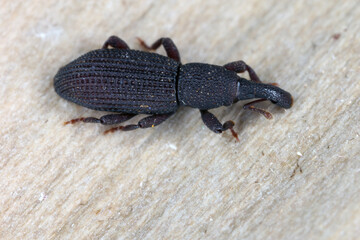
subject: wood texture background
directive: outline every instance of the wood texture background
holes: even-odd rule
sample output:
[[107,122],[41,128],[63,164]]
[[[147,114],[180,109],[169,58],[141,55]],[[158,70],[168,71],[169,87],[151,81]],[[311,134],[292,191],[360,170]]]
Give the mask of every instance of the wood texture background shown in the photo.
[[[360,239],[360,85],[359,81],[360,65],[360,1],[309,1],[214,1],[150,1],[12,1],[1,1],[0,18],[0,134],[0,239],[354,239]],[[179,48],[183,62],[204,62],[221,65],[231,61],[242,59],[252,66],[264,82],[276,82],[293,94],[295,101],[293,108],[285,111],[265,102],[262,106],[273,113],[274,119],[270,121],[254,113],[243,111],[241,102],[229,108],[220,108],[212,111],[222,121],[234,119],[241,143],[236,142],[229,132],[215,135],[204,126],[197,109],[183,108],[166,122],[156,128],[131,132],[119,132],[106,136],[102,134],[107,127],[88,124],[63,126],[64,121],[81,116],[100,116],[104,114],[79,107],[62,99],[53,91],[53,77],[60,67],[89,50],[100,48],[107,37],[114,34],[120,36],[133,48],[140,49],[135,36],[142,37],[150,43],[163,36],[171,37]]]

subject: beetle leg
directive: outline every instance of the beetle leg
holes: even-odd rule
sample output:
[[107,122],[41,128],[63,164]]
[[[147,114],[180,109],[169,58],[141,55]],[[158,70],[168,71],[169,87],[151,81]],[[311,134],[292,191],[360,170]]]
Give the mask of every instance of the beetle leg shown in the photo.
[[267,99],[258,99],[260,100],[256,100],[248,103],[243,106],[243,109],[248,110],[250,110],[261,114],[268,119],[272,119],[272,115],[271,113],[259,108],[254,107],[253,104],[256,103],[260,102],[267,101]]
[[82,118],[73,119],[64,123],[65,125],[69,124],[73,124],[78,122],[93,123],[99,123],[103,125],[112,125],[121,123],[126,121],[130,119],[136,115],[134,114],[110,114],[100,117],[99,119],[97,118],[92,117]]
[[232,134],[239,142],[238,134],[233,130],[233,126],[235,125],[233,121],[227,121],[223,124],[221,124],[217,118],[211,113],[207,110],[200,110],[201,116],[203,121],[208,128],[212,131],[216,133],[221,133],[229,129],[232,133]]
[[105,131],[104,134],[105,134],[119,130],[125,131],[129,131],[134,130],[140,128],[145,128],[154,127],[160,124],[170,117],[173,113],[169,114],[158,114],[149,116],[142,119],[136,125],[134,124],[123,126],[116,127]]
[[108,49],[109,45],[110,46],[117,49],[130,49],[126,43],[126,42],[119,38],[120,37],[114,36],[110,36],[104,44],[102,48],[104,49]]
[[173,41],[169,38],[161,38],[156,41],[150,46],[148,46],[145,42],[145,41],[138,37],[137,36],[138,42],[139,40],[141,46],[147,50],[155,50],[161,46],[162,44],[168,56],[168,57],[180,62],[180,55],[178,50],[176,46]]
[[253,69],[243,61],[241,60],[239,61],[231,62],[224,65],[223,67],[227,69],[227,70],[234,71],[237,73],[243,73],[246,71],[247,71],[249,75],[251,80],[255,82],[261,83],[261,81]]

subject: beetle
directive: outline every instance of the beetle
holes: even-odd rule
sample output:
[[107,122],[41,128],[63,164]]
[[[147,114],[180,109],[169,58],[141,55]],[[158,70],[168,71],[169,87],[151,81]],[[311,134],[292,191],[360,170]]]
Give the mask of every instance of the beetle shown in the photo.
[[[57,94],[66,99],[79,105],[95,110],[115,112],[98,118],[90,117],[73,119],[64,123],[66,124],[80,122],[99,123],[105,125],[113,125],[122,123],[139,114],[150,114],[135,124],[115,127],[103,132],[107,133],[119,130],[126,131],[157,126],[174,114],[180,106],[188,106],[199,109],[203,121],[210,130],[217,134],[230,129],[234,137],[238,139],[237,134],[233,131],[234,121],[227,121],[223,124],[208,110],[222,106],[229,106],[241,100],[258,99],[243,106],[243,108],[257,112],[269,119],[273,116],[267,111],[255,107],[254,103],[268,100],[280,107],[287,109],[291,107],[293,102],[291,94],[273,84],[262,83],[253,69],[242,60],[228,63],[223,66],[213,65],[202,63],[193,63],[181,64],[180,55],[176,46],[170,38],[160,38],[149,47],[142,39],[138,38],[139,42],[146,51],[131,50],[123,40],[116,36],[110,36],[100,49],[91,51],[83,55],[58,70],[54,80],[54,87]],[[164,47],[167,57],[149,51],[153,51],[162,46]],[[238,73],[248,72],[250,80],[240,77]]]

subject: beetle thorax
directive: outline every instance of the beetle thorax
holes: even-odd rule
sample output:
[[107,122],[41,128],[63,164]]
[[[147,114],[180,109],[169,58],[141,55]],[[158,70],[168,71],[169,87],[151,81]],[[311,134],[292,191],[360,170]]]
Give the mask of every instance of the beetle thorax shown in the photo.
[[180,105],[184,105],[200,109],[210,109],[222,106],[227,106],[231,105],[236,97],[237,87],[237,81],[238,77],[235,72],[229,71],[220,66],[198,63],[190,63],[181,66],[178,81],[178,100]]

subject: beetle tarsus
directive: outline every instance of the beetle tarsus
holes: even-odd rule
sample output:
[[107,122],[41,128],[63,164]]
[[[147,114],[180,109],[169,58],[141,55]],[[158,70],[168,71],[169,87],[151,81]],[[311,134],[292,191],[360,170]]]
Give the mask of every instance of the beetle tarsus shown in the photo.
[[239,137],[238,139],[238,135],[233,129],[233,128],[228,129],[230,130],[234,138],[239,142],[240,142]]
[[104,130],[104,134],[106,134],[114,132],[119,130],[124,131],[129,131],[134,130],[139,128],[139,126],[138,125],[130,124],[132,125],[121,126],[112,128],[105,131]]
[[270,119],[272,119],[272,115],[271,113],[259,108],[256,108],[253,104],[265,101],[267,101],[267,99],[258,99],[260,100],[256,100],[248,103],[243,106],[243,109],[248,110],[249,110],[262,114],[265,118]]
[[62,124],[66,125],[71,124],[75,124],[75,123],[83,121],[85,118],[78,118],[74,119],[67,121]]

